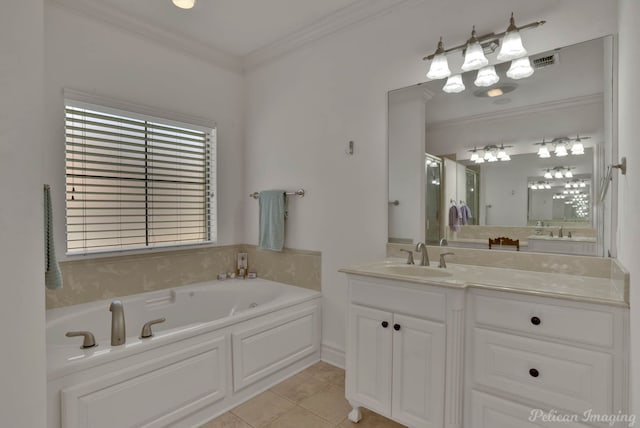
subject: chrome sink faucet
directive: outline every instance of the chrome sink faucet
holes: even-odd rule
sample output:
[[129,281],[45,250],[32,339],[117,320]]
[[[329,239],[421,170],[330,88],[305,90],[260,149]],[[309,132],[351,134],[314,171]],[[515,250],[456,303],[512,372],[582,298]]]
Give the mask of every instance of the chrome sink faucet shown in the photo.
[[563,237],[563,227],[561,226],[560,225],[558,233],[558,237],[561,238]]
[[421,260],[420,265],[423,266],[429,266],[430,262],[429,261],[427,249],[426,245],[422,242],[418,242],[416,246],[416,250],[414,251],[421,252]]
[[111,333],[111,346],[117,346],[125,344],[126,340],[126,334],[124,312],[122,301],[118,300],[115,300],[110,303],[109,311],[112,312]]
[[446,261],[445,257],[448,255],[455,255],[455,253],[451,252],[444,252],[446,253],[441,253],[440,256],[439,268],[446,268]]
[[413,265],[414,263],[413,253],[411,250],[401,249],[400,248],[400,252],[404,252],[408,253],[408,258],[406,264]]

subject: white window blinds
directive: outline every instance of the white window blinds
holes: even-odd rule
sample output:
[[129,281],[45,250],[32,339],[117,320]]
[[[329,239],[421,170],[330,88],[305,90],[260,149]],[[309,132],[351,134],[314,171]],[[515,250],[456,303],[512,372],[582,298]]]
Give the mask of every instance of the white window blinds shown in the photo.
[[147,117],[136,114],[67,101],[65,110],[66,160],[67,252],[78,253],[200,243],[215,240],[216,232],[214,191],[215,187],[214,130]]

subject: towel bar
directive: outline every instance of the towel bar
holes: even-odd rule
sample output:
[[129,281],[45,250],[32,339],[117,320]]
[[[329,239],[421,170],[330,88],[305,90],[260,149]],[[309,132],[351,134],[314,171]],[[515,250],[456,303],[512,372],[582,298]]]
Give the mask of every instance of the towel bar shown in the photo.
[[[285,195],[295,195],[300,197],[304,197],[305,195],[305,190],[303,189],[298,189],[298,190],[290,192],[285,192]],[[259,192],[254,192],[248,195],[251,197],[255,199],[258,199],[259,197]]]

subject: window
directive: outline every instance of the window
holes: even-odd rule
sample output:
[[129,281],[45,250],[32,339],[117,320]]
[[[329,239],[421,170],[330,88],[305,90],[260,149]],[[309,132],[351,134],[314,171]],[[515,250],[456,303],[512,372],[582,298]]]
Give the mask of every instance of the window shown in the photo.
[[65,100],[67,251],[70,254],[190,244],[216,241],[215,157],[215,130],[83,103]]

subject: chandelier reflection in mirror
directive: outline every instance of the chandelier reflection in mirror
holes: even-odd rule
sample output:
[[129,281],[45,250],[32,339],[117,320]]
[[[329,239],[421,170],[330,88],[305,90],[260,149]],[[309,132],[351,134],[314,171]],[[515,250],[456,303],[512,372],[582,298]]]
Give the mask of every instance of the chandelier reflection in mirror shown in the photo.
[[470,161],[480,164],[485,162],[508,161],[512,159],[505,149],[513,147],[513,146],[506,145],[501,144],[500,146],[494,145],[487,145],[479,149],[476,147],[468,151],[472,153],[471,154]]
[[509,25],[506,31],[498,34],[491,33],[478,37],[474,25],[470,37],[465,44],[448,49],[444,48],[442,36],[439,40],[436,51],[422,60],[431,61],[426,77],[432,80],[447,79],[442,91],[449,93],[458,93],[466,90],[460,73],[453,74],[450,69],[446,55],[453,52],[462,51],[464,55],[464,62],[461,68],[461,72],[479,70],[473,84],[479,87],[488,87],[497,83],[500,79],[493,65],[489,64],[486,54],[493,53],[500,45],[500,50],[497,56],[497,61],[512,61],[510,67],[506,73],[507,77],[516,80],[531,76],[534,72],[531,62],[523,45],[520,34],[521,30],[533,28],[543,25],[546,21],[538,21],[519,27],[515,25],[515,21],[512,13],[510,18]]
[[550,146],[553,150],[553,152],[556,157],[563,157],[569,155],[569,151],[571,155],[584,155],[584,146],[582,142],[584,140],[590,139],[590,137],[581,137],[578,133],[575,139],[567,137],[559,137],[555,138],[550,141],[543,140],[533,144],[540,146],[536,154],[541,158],[551,158]]

